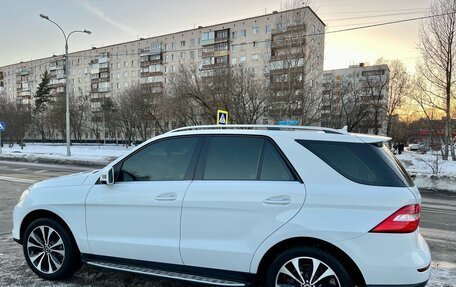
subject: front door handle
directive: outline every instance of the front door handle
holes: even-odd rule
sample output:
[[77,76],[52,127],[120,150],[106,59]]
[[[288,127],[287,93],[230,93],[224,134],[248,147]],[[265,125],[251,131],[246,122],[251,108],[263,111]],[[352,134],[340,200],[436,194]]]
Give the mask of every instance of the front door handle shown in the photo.
[[264,200],[263,203],[269,205],[288,205],[292,202],[291,201],[290,197],[286,196],[275,196]]
[[177,194],[175,193],[165,193],[161,194],[156,197],[155,196],[155,200],[160,201],[175,201],[177,198]]

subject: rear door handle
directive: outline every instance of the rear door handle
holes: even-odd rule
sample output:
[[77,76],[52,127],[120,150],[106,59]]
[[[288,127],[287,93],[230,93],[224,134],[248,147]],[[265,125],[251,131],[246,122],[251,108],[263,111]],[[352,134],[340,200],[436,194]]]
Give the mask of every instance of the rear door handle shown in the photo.
[[290,197],[286,196],[275,196],[264,200],[263,203],[269,205],[288,205],[292,202],[291,201]]
[[175,201],[177,198],[177,194],[175,193],[165,193],[161,194],[156,197],[155,196],[155,200],[160,201]]

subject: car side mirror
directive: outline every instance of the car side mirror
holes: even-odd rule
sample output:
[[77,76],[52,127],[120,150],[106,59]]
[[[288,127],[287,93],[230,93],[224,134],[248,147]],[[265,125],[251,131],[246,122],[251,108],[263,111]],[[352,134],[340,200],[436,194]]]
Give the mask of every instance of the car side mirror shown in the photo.
[[114,169],[112,166],[109,170],[105,171],[103,171],[100,178],[100,182],[105,184],[110,185],[114,184]]

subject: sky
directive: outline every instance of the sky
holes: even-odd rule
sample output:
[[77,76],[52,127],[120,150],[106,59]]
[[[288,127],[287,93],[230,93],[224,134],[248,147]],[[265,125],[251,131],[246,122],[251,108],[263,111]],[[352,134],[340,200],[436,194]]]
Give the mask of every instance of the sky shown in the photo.
[[[89,29],[92,35],[75,34],[70,37],[69,52],[109,45],[193,28],[200,25],[205,26],[270,13],[281,8],[282,0],[170,0],[166,1],[148,0],[2,0],[0,23],[0,66],[64,53],[64,42],[62,33],[51,23],[40,18],[39,14],[45,14],[55,21],[66,31]],[[416,48],[418,39],[419,21],[347,32],[327,34],[325,40],[325,69],[344,68],[361,62],[374,63],[379,57],[388,60],[399,59],[404,62],[409,70],[413,71],[419,53]],[[327,31],[332,31],[371,24],[424,16],[432,0],[313,0],[312,7],[327,26]]]

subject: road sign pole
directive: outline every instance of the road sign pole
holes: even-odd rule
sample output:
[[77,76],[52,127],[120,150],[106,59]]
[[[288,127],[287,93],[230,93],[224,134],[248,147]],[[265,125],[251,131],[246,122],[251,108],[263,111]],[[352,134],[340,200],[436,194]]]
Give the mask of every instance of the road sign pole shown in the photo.
[[2,153],[2,136],[1,138],[2,133],[0,130],[0,156]]

